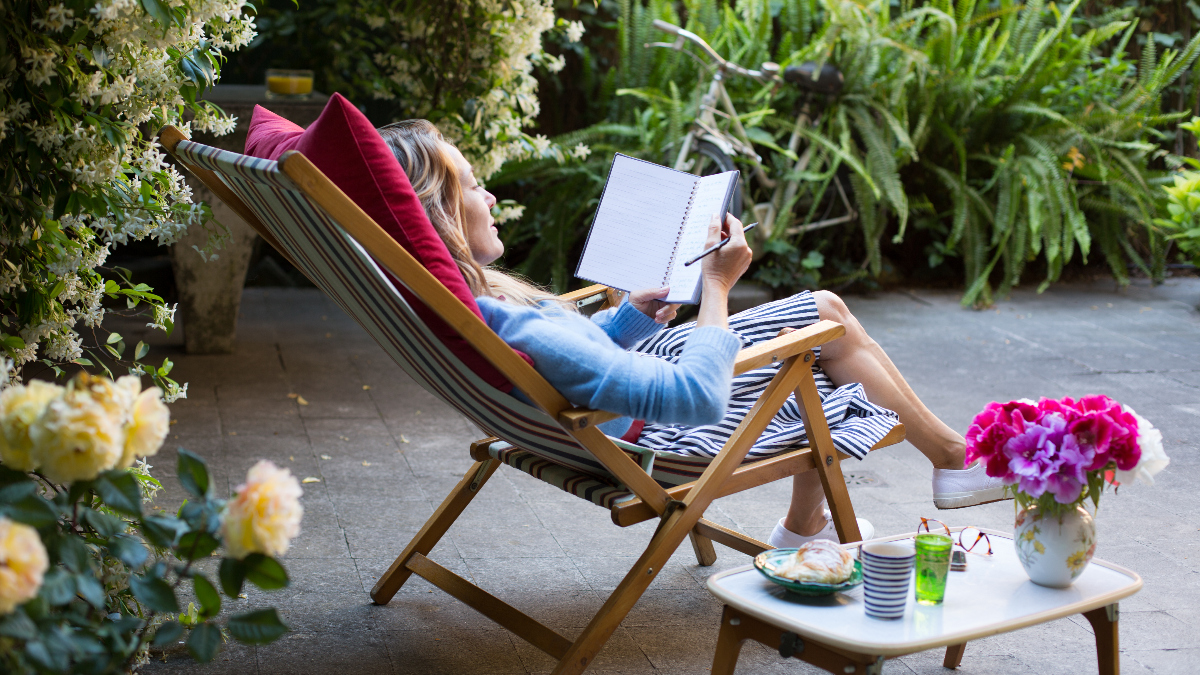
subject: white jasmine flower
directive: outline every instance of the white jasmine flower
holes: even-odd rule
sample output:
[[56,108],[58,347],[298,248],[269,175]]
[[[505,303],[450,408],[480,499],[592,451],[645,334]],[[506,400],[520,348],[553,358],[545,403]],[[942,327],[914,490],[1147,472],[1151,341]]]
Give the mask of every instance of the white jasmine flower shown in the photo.
[[585,27],[581,21],[570,21],[566,27],[566,36],[568,41],[573,43],[580,41],[585,31]]
[[586,159],[591,153],[591,149],[587,145],[580,143],[575,146],[570,152],[571,156],[580,160]]

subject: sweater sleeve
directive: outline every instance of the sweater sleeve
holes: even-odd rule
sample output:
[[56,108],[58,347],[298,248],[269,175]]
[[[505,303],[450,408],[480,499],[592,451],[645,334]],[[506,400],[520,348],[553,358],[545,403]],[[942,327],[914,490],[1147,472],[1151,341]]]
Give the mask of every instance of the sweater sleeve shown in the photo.
[[665,326],[656,322],[653,318],[646,315],[632,305],[627,296],[618,307],[598,312],[592,315],[592,322],[599,326],[620,348],[627,349],[662,330]]
[[712,326],[694,329],[676,363],[623,350],[597,325],[578,315],[513,306],[488,298],[479,298],[479,305],[486,321],[506,343],[530,355],[538,371],[572,403],[622,414],[646,421],[693,425],[714,424],[723,417],[731,392],[732,366],[741,342],[729,331]]

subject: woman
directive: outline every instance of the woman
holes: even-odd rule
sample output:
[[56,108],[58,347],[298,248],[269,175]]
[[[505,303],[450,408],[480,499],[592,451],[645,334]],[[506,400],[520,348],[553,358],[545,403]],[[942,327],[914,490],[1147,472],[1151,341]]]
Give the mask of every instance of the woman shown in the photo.
[[[933,492],[938,508],[958,508],[1004,499],[1002,485],[985,474],[981,463],[964,469],[965,440],[925,407],[878,344],[873,341],[838,296],[827,291],[806,292],[728,317],[728,291],[748,267],[752,257],[737,219],[729,215],[722,224],[713,216],[708,245],[729,236],[729,244],[703,260],[703,298],[696,323],[664,330],[679,306],[663,304],[668,288],[634,291],[621,306],[586,319],[547,293],[489,266],[505,251],[490,211],[497,201],[476,180],[467,160],[426,120],[409,120],[379,129],[400,162],[430,218],[472,290],[487,324],[509,344],[531,356],[538,371],[573,403],[627,415],[601,426],[608,435],[635,439],[640,446],[686,454],[715,455],[769,381],[778,365],[732,378],[732,364],[741,347],[776,336],[782,327],[800,328],[825,318],[843,324],[846,335],[819,348],[814,372],[838,450],[861,457],[899,421],[905,424],[907,437],[934,465]],[[795,476],[790,507],[767,541],[775,547],[796,546],[815,538],[837,539],[815,471]],[[794,396],[779,412],[749,455],[763,457],[797,445],[805,433]],[[863,539],[872,537],[873,527],[860,518]]]

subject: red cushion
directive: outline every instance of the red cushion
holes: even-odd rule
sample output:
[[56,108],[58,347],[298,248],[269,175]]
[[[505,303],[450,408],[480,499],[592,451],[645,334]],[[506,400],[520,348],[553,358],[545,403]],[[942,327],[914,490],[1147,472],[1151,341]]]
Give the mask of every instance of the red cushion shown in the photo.
[[[464,278],[428,218],[407,177],[392,152],[366,117],[340,94],[334,94],[317,120],[305,129],[259,106],[255,107],[246,140],[246,155],[275,160],[288,150],[296,150],[303,154],[392,237],[420,262],[467,307],[482,319],[478,306]],[[429,327],[463,363],[488,383],[504,391],[510,391],[513,385],[452,328],[394,279],[397,287]],[[517,351],[528,363],[533,363],[529,356]]]

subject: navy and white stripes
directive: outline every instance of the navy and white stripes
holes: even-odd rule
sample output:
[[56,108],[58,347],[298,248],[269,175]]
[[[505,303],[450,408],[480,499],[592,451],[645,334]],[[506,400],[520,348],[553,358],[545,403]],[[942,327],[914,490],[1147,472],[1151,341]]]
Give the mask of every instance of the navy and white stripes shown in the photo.
[[[716,456],[765,390],[782,364],[772,365],[736,376],[733,381],[730,403],[724,418],[718,424],[695,427],[648,423],[637,441],[638,445],[656,450],[696,456]],[[837,388],[817,363],[812,368],[834,444],[839,451],[861,459],[899,423],[896,413],[868,402],[862,384],[853,383]],[[753,308],[730,317],[730,328],[742,341],[744,347],[776,337],[782,328],[802,328],[820,320],[815,298],[806,291],[797,295]],[[794,392],[779,411],[746,457],[751,461],[807,445],[807,435]],[[673,361],[678,358],[694,325],[690,323],[663,332],[636,346],[636,351]],[[819,358],[819,347],[814,350]]]

